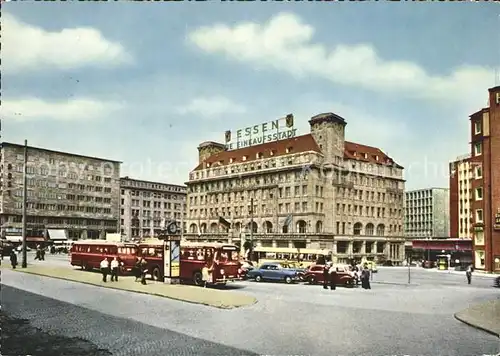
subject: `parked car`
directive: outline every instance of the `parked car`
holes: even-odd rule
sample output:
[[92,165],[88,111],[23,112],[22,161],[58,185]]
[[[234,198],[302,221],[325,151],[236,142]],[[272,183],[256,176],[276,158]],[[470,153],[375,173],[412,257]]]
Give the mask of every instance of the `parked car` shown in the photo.
[[497,276],[494,280],[494,285],[496,288],[500,288],[500,275],[498,278]]
[[300,280],[301,279],[302,281],[305,272],[306,270],[307,269],[303,267],[297,262],[285,262],[281,263],[280,262],[276,262],[276,263],[280,263],[282,267],[285,268],[292,269],[296,270]]
[[241,265],[239,271],[238,269],[238,274],[240,278],[244,280],[248,279],[248,272],[254,269],[255,268],[252,263],[253,262],[248,261],[244,261]]
[[[350,287],[354,286],[355,280],[354,272],[350,271],[349,266],[345,265],[335,265],[335,264],[331,267],[335,267],[337,271],[336,276],[335,285],[342,285]],[[323,273],[324,269],[324,265],[311,265],[305,272],[303,277],[305,281],[312,285],[317,284],[322,284],[324,281]]]
[[257,282],[266,281],[283,281],[288,284],[299,281],[300,279],[299,274],[297,270],[292,268],[287,268],[287,265],[284,266],[280,263],[265,263],[247,272],[247,279],[253,279]]

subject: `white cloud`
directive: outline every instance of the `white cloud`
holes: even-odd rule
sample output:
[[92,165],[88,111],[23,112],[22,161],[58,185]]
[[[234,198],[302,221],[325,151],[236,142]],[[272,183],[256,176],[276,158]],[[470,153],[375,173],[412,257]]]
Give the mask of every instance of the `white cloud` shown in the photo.
[[336,83],[360,87],[375,91],[394,92],[427,99],[446,99],[474,105],[470,110],[475,110],[477,105],[483,105],[486,98],[485,89],[495,83],[492,69],[475,66],[463,66],[452,70],[449,75],[438,76],[427,73],[425,69],[413,62],[388,60],[381,58],[371,44],[339,45],[334,48],[328,48],[322,44],[313,42],[315,30],[312,26],[304,23],[299,16],[289,13],[280,13],[263,24],[246,22],[230,26],[222,24],[199,28],[188,35],[189,41],[207,53],[222,54],[234,60],[253,64],[256,68],[270,68],[288,73],[298,78],[306,78],[312,75],[326,79]]
[[193,99],[189,103],[177,108],[178,113],[183,115],[194,114],[202,117],[211,118],[226,114],[240,114],[246,112],[246,108],[239,104],[233,102],[228,98],[221,96],[215,96],[211,97],[202,97]]
[[125,50],[120,43],[108,41],[98,30],[89,27],[67,28],[57,31],[49,31],[21,22],[13,16],[8,14],[2,14],[2,69],[8,74],[28,70],[45,70],[49,67],[56,67],[65,70],[88,65],[106,65],[113,66],[129,62],[133,59]]
[[24,121],[39,120],[59,120],[64,121],[89,120],[108,117],[122,108],[121,103],[101,101],[90,98],[78,98],[61,101],[47,101],[36,98],[28,98],[8,99],[3,99],[1,107],[2,117],[8,120]]

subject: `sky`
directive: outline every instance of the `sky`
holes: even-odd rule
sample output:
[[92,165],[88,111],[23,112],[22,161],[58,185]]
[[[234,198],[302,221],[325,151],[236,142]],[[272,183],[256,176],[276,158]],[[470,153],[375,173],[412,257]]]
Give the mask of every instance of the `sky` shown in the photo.
[[122,176],[178,184],[186,183],[198,160],[197,147],[202,141],[224,141],[224,132],[274,120],[293,112],[299,134],[309,133],[308,119],[319,113],[332,112],[346,119],[346,140],[378,147],[404,167],[407,189],[448,186],[448,162],[469,152],[469,115],[487,105],[487,89],[500,84],[495,69],[500,67],[500,5],[493,3],[435,3],[429,4],[370,2],[356,3],[260,3],[221,2],[189,3],[86,2],[12,2],[2,4],[2,141],[21,143],[27,138],[29,145],[122,161]]

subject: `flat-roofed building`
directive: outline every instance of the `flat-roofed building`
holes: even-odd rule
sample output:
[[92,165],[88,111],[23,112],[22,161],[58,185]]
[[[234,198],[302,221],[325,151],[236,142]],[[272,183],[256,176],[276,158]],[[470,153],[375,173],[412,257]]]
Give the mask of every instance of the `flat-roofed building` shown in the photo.
[[378,148],[347,141],[344,136],[346,121],[341,117],[331,112],[314,116],[310,121],[310,133],[281,140],[250,146],[234,150],[228,150],[226,145],[215,142],[205,142],[199,145],[199,164],[190,174],[188,183],[187,214],[186,224],[188,239],[233,239],[237,241],[242,234],[246,239],[250,235],[259,246],[332,249],[339,261],[362,257],[391,260],[399,264],[404,258],[403,209],[403,195],[404,189],[403,168]]
[[437,238],[450,238],[450,215],[449,211],[450,207],[449,201],[450,191],[448,188],[429,188],[409,191],[405,192],[405,234],[408,239]]
[[[119,211],[120,207],[119,192],[120,162],[111,160],[29,146],[27,150],[27,236],[39,238],[46,237],[53,239],[67,238],[72,239],[104,239],[107,233],[116,233],[119,229]],[[20,240],[22,225],[23,191],[24,145],[3,142],[1,146],[1,172],[0,213],[2,236]]]
[[138,239],[157,236],[162,229],[163,222],[174,220],[181,224],[183,221],[185,212],[186,186],[134,179],[127,177],[122,177],[120,181],[121,195],[120,199],[121,207],[120,216],[121,234],[124,239]]
[[450,235],[452,238],[469,239],[472,237],[472,220],[471,201],[473,200],[472,193],[472,182],[474,179],[474,168],[471,162],[471,154],[467,154],[456,158],[456,160],[450,163],[450,179],[449,177],[450,185]]

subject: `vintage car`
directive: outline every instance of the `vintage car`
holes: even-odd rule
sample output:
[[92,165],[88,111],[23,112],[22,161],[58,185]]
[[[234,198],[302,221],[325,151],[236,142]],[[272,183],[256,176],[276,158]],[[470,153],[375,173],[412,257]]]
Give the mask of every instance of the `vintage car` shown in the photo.
[[238,271],[238,274],[240,278],[244,280],[248,279],[248,272],[255,268],[253,265],[253,263],[249,261],[243,261]]
[[[335,285],[342,285],[350,287],[355,286],[355,277],[354,272],[351,271],[348,265],[335,265],[335,264],[331,267],[335,267],[337,272],[336,275]],[[312,284],[322,284],[324,281],[323,273],[324,269],[324,265],[312,265],[307,268],[304,274],[303,278],[307,283]]]
[[265,263],[256,268],[255,268],[247,272],[247,279],[253,279],[257,282],[266,281],[274,281],[278,282],[283,281],[288,284],[299,281],[300,277],[299,272],[295,269],[291,268],[287,268],[287,264],[283,265],[280,263]]

